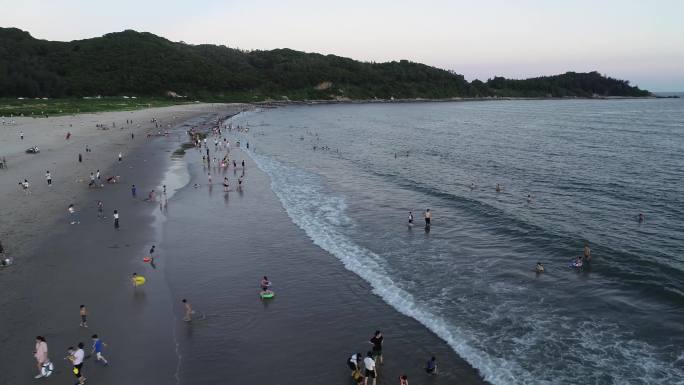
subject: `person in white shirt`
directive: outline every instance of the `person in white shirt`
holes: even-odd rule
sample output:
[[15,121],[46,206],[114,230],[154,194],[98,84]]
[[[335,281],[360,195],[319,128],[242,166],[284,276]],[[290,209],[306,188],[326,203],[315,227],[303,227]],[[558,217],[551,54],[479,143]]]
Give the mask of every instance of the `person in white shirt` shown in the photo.
[[119,230],[119,215],[118,210],[114,210],[113,215],[114,221],[114,225],[115,229]]
[[30,185],[27,179],[26,179],[19,185],[21,185],[26,195],[30,195]]
[[68,212],[71,219],[70,225],[71,224],[75,224],[79,223],[79,222],[76,217],[74,204],[70,204],[68,207]]
[[373,378],[373,385],[376,385],[377,377],[375,367],[375,362],[373,359],[373,353],[369,351],[366,358],[364,358],[365,378],[364,385],[368,385],[368,378]]
[[84,384],[86,380],[83,374],[82,368],[85,355],[83,348],[84,344],[79,342],[78,349],[74,350],[72,346],[68,350],[69,354],[66,358],[72,363],[73,367],[73,372],[79,381],[78,384]]
[[48,170],[45,175],[48,186],[51,186],[52,182],[52,177],[50,171]]

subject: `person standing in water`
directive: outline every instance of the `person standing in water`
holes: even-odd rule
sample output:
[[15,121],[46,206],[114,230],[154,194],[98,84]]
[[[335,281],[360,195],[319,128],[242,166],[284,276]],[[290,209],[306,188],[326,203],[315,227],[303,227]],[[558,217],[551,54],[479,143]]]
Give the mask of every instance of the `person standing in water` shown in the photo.
[[119,215],[118,210],[114,210],[113,214],[114,222],[114,226],[117,231],[119,228]]
[[103,202],[100,200],[97,201],[98,218],[104,218],[103,211]]
[[118,154],[118,162],[121,162],[122,160],[122,154],[120,151]]
[[194,312],[191,305],[187,300],[188,299],[182,299],[182,301],[181,301],[184,306],[185,310],[185,315],[183,319],[186,323],[192,321],[192,315]]
[[426,229],[427,227],[428,229],[431,225],[431,217],[432,215],[429,208],[428,209],[426,209],[424,216]]
[[413,226],[413,215],[411,211],[409,211],[408,216],[408,226]]
[[380,364],[383,364],[382,346],[384,338],[380,330],[376,330],[374,336],[368,341],[373,345],[372,349],[373,355],[374,360]]
[[369,377],[373,379],[373,385],[376,385],[377,379],[376,368],[376,364],[373,358],[373,353],[368,350],[367,356],[364,360],[365,374],[364,385],[368,385],[368,379]]
[[426,369],[426,373],[430,374],[435,375],[437,374],[437,370],[436,357],[432,356],[430,360],[427,361],[425,371]]
[[588,243],[586,240],[584,243],[583,254],[584,260],[588,262],[591,261],[592,256],[591,255],[591,250],[588,245]]

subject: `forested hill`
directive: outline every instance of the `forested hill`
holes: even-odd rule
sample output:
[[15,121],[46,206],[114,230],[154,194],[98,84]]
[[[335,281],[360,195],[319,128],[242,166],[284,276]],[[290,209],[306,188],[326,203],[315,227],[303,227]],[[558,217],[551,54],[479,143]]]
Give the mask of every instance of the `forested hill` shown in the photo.
[[484,82],[477,80],[468,83],[461,74],[403,60],[383,63],[367,63],[337,56],[278,49],[269,51],[244,51],[216,45],[195,45],[173,42],[149,33],[141,33],[129,30],[96,38],[66,42],[37,40],[27,32],[13,28],[0,28],[0,97],[64,97],[137,95],[160,96],[171,92],[193,98],[208,98],[245,101],[287,98],[291,100],[348,98],[355,99],[482,97],[498,96],[535,97],[649,96],[649,92],[630,86],[628,82],[602,76],[598,73],[568,73],[561,75],[522,80],[511,80],[498,77]]

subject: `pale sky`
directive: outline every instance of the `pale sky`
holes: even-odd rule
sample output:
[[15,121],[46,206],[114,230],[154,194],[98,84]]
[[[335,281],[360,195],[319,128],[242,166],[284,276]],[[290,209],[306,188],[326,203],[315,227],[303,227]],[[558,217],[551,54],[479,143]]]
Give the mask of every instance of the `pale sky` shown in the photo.
[[653,91],[684,91],[684,0],[634,0],[552,1],[515,0],[505,1],[373,0],[319,1],[301,0],[87,0],[0,0],[0,26],[22,28],[37,38],[66,41],[100,36],[106,33],[131,29],[153,33],[174,41],[219,44],[245,49],[290,48],[303,51],[344,56],[364,61],[382,61],[406,59],[456,71],[470,80],[477,78],[483,80],[498,75],[515,78],[595,70]]

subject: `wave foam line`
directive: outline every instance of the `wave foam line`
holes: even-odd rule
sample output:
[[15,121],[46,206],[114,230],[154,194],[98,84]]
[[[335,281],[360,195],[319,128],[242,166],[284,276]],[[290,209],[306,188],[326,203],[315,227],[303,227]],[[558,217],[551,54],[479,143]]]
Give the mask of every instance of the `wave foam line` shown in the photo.
[[[358,245],[320,218],[330,217],[330,210],[344,208],[342,200],[338,198],[326,199],[315,175],[288,166],[264,156],[245,150],[255,162],[260,169],[270,176],[272,189],[295,224],[304,230],[313,243],[330,253],[340,260],[346,269],[354,273],[369,283],[374,293],[399,312],[418,321],[445,341],[455,352],[480,371],[485,380],[495,385],[505,385],[534,382],[533,376],[517,364],[499,357],[492,357],[485,352],[470,345],[465,336],[458,328],[419,304],[411,294],[400,287],[386,272],[379,262],[383,259],[374,252]],[[342,210],[337,210],[337,216],[346,216]],[[326,212],[325,216],[317,215]]]

